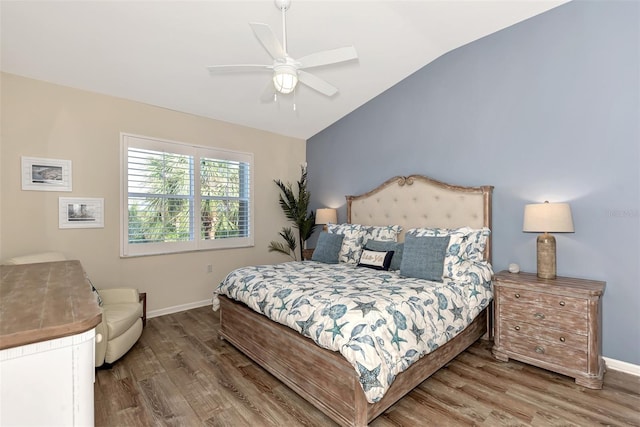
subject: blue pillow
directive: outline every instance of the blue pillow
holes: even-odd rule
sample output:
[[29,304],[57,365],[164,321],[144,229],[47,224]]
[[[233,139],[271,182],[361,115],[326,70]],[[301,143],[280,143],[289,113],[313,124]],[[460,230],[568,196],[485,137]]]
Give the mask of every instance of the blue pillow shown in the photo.
[[311,260],[331,264],[337,264],[339,260],[339,255],[344,237],[344,234],[336,234],[325,232],[321,232],[312,256]]
[[404,243],[400,243],[388,241],[368,240],[365,245],[365,249],[376,251],[393,251],[394,253],[390,263],[389,270],[400,270],[401,261],[402,261],[404,247]]
[[450,238],[450,236],[444,236],[440,237],[430,236],[419,237],[408,235],[405,238],[404,250],[400,270],[401,276],[423,279],[438,282],[443,282],[442,277],[445,257]]

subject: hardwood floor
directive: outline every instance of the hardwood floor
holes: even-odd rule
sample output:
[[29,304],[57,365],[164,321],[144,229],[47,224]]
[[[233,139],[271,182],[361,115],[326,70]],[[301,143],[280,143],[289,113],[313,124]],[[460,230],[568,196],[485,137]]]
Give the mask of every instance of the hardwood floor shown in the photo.
[[[100,426],[315,426],[336,426],[332,421],[238,351],[227,342],[218,338],[218,316],[208,306],[179,313],[149,319],[140,341],[110,370],[97,370],[95,387],[95,425]],[[603,390],[592,390],[579,386],[570,378],[514,361],[503,363],[494,359],[490,353],[491,342],[479,341],[372,422],[372,427],[403,426],[541,426],[640,425],[640,381],[635,377],[613,373],[611,382],[606,376]]]

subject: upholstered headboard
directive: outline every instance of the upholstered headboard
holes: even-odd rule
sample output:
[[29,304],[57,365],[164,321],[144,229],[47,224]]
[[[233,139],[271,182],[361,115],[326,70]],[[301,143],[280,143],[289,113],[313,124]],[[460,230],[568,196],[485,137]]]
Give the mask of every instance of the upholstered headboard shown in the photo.
[[[443,183],[422,175],[413,175],[405,177],[399,176],[388,180],[376,188],[364,194],[355,196],[347,196],[347,220],[351,223],[367,225],[400,225],[404,228],[399,240],[404,238],[404,230],[419,227],[456,228],[466,226],[474,228],[491,227],[492,186],[466,187]],[[491,240],[489,240],[485,252],[485,259],[491,261]]]

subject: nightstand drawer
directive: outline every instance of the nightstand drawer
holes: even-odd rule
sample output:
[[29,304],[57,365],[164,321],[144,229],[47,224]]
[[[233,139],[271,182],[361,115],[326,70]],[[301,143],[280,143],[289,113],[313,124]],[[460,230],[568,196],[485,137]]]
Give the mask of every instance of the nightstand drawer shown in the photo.
[[546,363],[560,366],[566,369],[570,369],[579,371],[583,371],[587,369],[587,353],[580,347],[572,347],[565,344],[567,343],[552,343],[545,341],[537,340],[531,337],[518,336],[516,339],[512,338],[508,332],[501,338],[505,340],[504,348],[509,351]]
[[501,296],[506,304],[525,304],[540,307],[547,307],[552,310],[562,312],[570,312],[572,316],[576,313],[582,314],[587,312],[587,300],[585,299],[534,291],[505,287],[501,291]]
[[560,330],[556,329],[537,327],[528,323],[520,322],[513,319],[500,319],[500,339],[509,342],[521,341],[527,339],[543,342],[556,345],[565,346],[569,349],[574,348],[584,349],[588,344],[588,336]]
[[587,301],[583,299],[557,296],[534,292],[507,288],[500,293],[499,317],[506,318],[535,325],[542,328],[552,328],[569,331],[580,334],[587,334],[588,329],[587,308]]

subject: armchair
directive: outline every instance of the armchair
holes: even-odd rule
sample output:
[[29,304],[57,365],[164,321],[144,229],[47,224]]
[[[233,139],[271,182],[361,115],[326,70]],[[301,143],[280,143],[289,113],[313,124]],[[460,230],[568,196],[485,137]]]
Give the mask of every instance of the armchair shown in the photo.
[[[143,321],[146,317],[145,308],[137,289],[131,288],[94,289],[97,294],[99,304],[102,310],[102,322],[96,327],[95,348],[95,367],[109,366],[129,351],[141,336],[143,328]],[[55,252],[44,253],[11,258],[4,264],[23,264],[62,261],[67,260],[63,254]],[[93,286],[89,280],[87,282]]]

